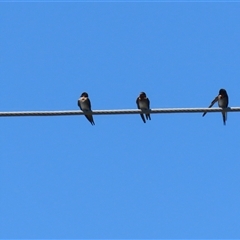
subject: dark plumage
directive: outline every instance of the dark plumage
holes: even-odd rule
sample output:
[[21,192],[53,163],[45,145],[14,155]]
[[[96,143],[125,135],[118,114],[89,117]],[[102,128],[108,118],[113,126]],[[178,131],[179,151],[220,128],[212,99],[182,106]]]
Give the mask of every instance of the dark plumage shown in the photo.
[[[150,101],[147,97],[145,92],[141,92],[136,100],[136,102],[138,109],[145,110],[149,110],[150,108]],[[141,117],[144,123],[146,123],[146,121],[144,115],[145,114],[140,114]],[[146,114],[145,115],[147,120],[151,120],[150,114],[148,113]]]
[[93,118],[93,116],[89,113],[87,112],[91,112],[91,103],[89,98],[88,97],[88,93],[84,92],[83,92],[78,100],[78,105],[81,110],[86,113],[85,116],[92,125],[95,125]]
[[[218,97],[217,95],[211,103],[209,107],[210,108],[217,102],[218,102],[218,106],[222,108],[223,108],[222,116],[223,118],[223,122],[225,126],[226,124],[227,116],[227,112],[224,111],[224,109],[228,107],[229,98],[228,97],[227,91],[224,89],[220,89],[219,92]],[[208,112],[204,112],[202,116],[205,116],[207,113]]]

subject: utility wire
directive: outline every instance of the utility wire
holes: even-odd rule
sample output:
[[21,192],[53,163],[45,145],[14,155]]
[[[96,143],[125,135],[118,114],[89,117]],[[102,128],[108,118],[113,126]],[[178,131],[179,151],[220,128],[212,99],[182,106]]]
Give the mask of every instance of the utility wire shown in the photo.
[[[167,113],[189,113],[218,112],[222,112],[223,110],[222,108],[158,108],[156,109],[146,110],[142,111],[138,109],[131,109],[109,110],[93,110],[90,112],[83,112],[80,110],[75,110],[53,111],[29,111],[7,112],[0,112],[0,117],[13,117],[34,116],[58,116],[77,115],[83,115],[87,113],[91,113],[93,115],[104,115],[125,114],[132,114],[149,113],[154,114],[158,113],[162,114]],[[225,108],[224,111],[229,112],[240,112],[240,107],[233,107],[229,108]]]

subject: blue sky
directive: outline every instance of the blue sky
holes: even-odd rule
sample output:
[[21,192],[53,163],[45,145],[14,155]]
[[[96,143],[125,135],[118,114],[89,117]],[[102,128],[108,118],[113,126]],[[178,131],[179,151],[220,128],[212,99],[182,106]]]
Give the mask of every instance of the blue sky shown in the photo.
[[[124,115],[94,116],[96,126],[91,126],[84,116],[40,117],[27,117],[1,118],[0,187],[0,238],[192,238],[240,238],[240,192],[239,113],[228,113],[227,126],[223,126],[221,113],[209,113],[203,118],[197,114],[152,114],[152,120],[144,124],[139,115]],[[136,97],[142,91],[146,92],[151,102],[151,108],[190,107],[207,107],[222,87],[228,91],[231,108],[240,106],[239,90],[240,64],[239,40],[240,3],[214,3],[114,2],[42,3],[1,3],[0,5],[0,90],[1,111],[68,110],[78,110],[77,100],[83,91],[89,92],[93,110],[116,109],[136,109]]]

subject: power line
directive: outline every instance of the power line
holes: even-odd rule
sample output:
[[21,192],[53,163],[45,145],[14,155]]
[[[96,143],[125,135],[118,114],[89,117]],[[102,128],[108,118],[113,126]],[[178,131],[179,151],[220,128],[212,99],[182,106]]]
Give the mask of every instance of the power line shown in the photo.
[[[105,115],[124,114],[132,114],[149,113],[153,114],[178,113],[193,113],[214,112],[222,112],[223,110],[222,108],[156,108],[158,109],[154,109],[143,111],[142,111],[138,109],[131,109],[109,110],[92,110],[90,113],[93,115]],[[0,112],[0,117],[14,117],[33,116],[57,116],[78,115],[83,115],[87,113],[79,110],[64,110],[62,111],[28,111],[6,112]],[[224,111],[229,112],[240,112],[240,107],[233,107],[229,108],[225,108]]]

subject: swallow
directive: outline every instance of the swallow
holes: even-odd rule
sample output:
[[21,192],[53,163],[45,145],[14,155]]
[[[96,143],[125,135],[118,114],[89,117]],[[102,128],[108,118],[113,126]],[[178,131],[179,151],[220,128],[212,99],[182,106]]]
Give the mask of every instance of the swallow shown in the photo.
[[[150,110],[150,102],[148,98],[147,97],[145,92],[141,92],[136,100],[136,102],[138,109],[145,110]],[[145,115],[147,120],[151,120],[150,114],[148,113],[146,114]],[[144,114],[140,114],[141,117],[144,123],[146,123],[146,121],[144,117]]]
[[[78,100],[78,105],[81,110],[86,113],[89,111],[91,111],[91,103],[89,98],[88,97],[88,93],[84,92],[83,92]],[[85,114],[85,116],[92,125],[95,125],[93,118],[94,117],[90,114]]]
[[[218,96],[216,97],[215,98],[211,103],[209,107],[210,108],[217,102],[218,102],[218,106],[223,109],[228,107],[228,100],[229,102],[227,91],[224,89],[220,89],[219,92]],[[227,116],[227,112],[223,111],[222,113],[223,121],[224,125],[226,125]],[[207,112],[204,112],[202,116],[205,116]]]

